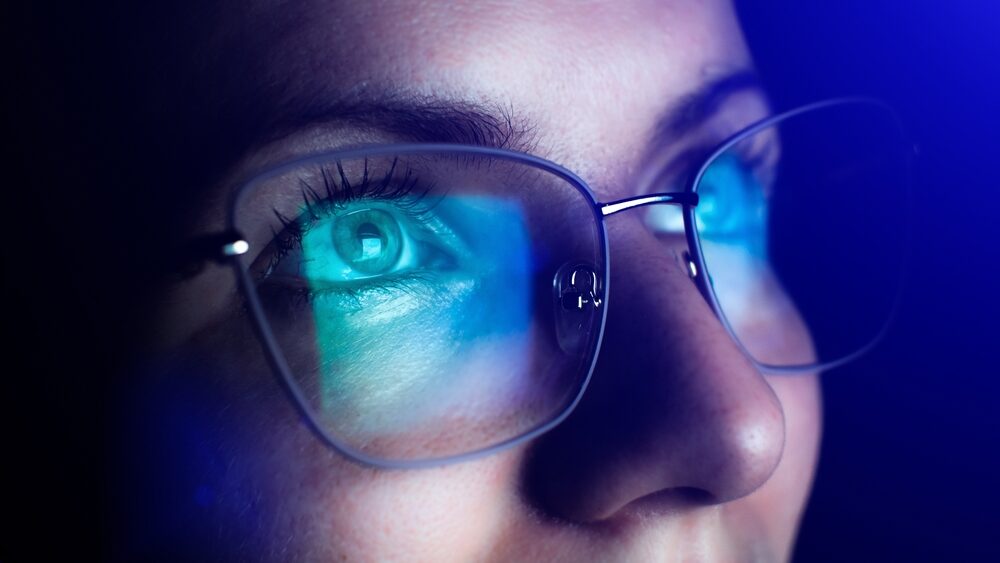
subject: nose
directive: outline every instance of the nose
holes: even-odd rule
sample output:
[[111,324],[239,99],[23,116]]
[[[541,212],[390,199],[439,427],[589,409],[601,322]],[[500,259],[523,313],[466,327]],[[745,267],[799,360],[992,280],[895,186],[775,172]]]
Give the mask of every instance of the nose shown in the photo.
[[637,213],[608,218],[612,265],[608,317],[603,346],[590,387],[571,417],[536,443],[524,472],[527,495],[541,510],[572,521],[589,522],[611,518],[623,510],[650,508],[664,510],[684,506],[722,503],[748,495],[768,480],[782,456],[785,430],[781,405],[770,386],[732,340],[674,255],[687,247],[678,241],[671,249],[642,226]]

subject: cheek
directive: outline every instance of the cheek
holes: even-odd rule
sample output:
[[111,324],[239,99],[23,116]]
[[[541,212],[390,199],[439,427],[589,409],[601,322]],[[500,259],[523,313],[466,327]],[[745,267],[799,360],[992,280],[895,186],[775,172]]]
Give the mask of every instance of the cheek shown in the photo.
[[231,324],[217,333],[223,336],[201,340],[198,347],[230,360],[205,377],[222,382],[228,397],[214,404],[225,405],[211,418],[215,425],[203,433],[204,440],[214,442],[213,450],[221,452],[212,465],[217,471],[215,488],[219,493],[212,518],[227,553],[236,550],[242,557],[248,550],[261,551],[278,560],[481,560],[489,554],[482,552],[495,542],[513,511],[511,492],[522,450],[517,449],[477,461],[425,470],[377,471],[354,464],[322,444],[301,421],[292,404],[267,370],[263,359],[246,347],[250,333]]
[[[190,489],[204,488],[212,494],[184,518],[203,534],[211,547],[196,546],[194,553],[213,552],[228,560],[378,560],[463,561],[484,559],[514,512],[510,492],[522,454],[518,449],[477,461],[427,470],[375,471],[350,462],[321,443],[303,423],[269,370],[248,330],[229,324],[212,335],[206,333],[185,352],[186,364],[176,367],[171,383],[184,379],[187,392],[171,403],[172,420],[184,420],[192,427],[189,440],[202,454],[195,460],[188,451],[148,442],[142,446],[155,451],[161,465],[173,459],[185,459],[185,471],[198,474]],[[164,482],[180,480],[178,475],[163,475]]]
[[482,461],[426,470],[377,472],[351,464],[335,454],[307,443],[311,436],[300,436],[292,440],[276,435],[277,449],[270,450],[261,469],[280,504],[277,508],[280,519],[274,538],[295,537],[296,548],[313,558],[331,559],[344,556],[348,560],[402,560],[455,561],[480,560],[489,554],[482,551],[496,542],[509,512],[507,489],[514,473],[515,453],[494,456]]

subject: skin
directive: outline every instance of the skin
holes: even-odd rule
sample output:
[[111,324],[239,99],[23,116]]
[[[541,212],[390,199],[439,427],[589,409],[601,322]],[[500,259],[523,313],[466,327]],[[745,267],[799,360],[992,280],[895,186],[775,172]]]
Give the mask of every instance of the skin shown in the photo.
[[[632,211],[607,220],[614,276],[605,339],[590,388],[573,414],[553,431],[530,443],[475,461],[426,470],[388,471],[358,466],[323,445],[302,422],[273,377],[238,307],[231,271],[212,266],[193,279],[165,288],[159,299],[157,370],[168,374],[143,395],[151,408],[136,415],[164,458],[185,460],[209,496],[175,534],[163,533],[136,549],[150,554],[175,548],[249,560],[420,560],[770,561],[788,559],[816,466],[821,410],[817,375],[762,376],[720,325],[681,263],[645,225],[642,212]],[[710,120],[673,144],[651,144],[657,119],[702,83],[751,64],[731,7],[726,1],[641,2],[409,3],[401,2],[301,3],[278,7],[265,0],[248,10],[238,9],[213,36],[221,52],[253,57],[258,79],[335,93],[401,91],[507,107],[533,123],[533,152],[578,172],[604,202],[638,194],[651,171],[690,145],[721,138],[766,115],[766,104],[754,90],[737,94]],[[356,139],[395,140],[334,123],[311,126],[254,146],[229,167],[220,186],[290,157],[333,148]],[[203,191],[190,235],[219,229],[223,215],[222,187]],[[184,437],[166,422],[173,414],[191,422],[196,438]],[[180,498],[157,498],[185,515],[189,490]],[[793,326],[799,348],[808,349],[808,338]],[[165,379],[176,393],[159,393]],[[218,81],[239,79],[220,73]]]

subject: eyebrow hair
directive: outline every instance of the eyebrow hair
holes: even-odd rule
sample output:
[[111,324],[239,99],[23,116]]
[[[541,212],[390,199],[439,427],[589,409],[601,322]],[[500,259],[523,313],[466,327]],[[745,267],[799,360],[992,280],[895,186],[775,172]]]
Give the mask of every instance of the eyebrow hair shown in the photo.
[[281,134],[322,123],[339,122],[365,129],[375,129],[400,136],[412,142],[465,144],[530,152],[534,145],[534,125],[523,119],[515,119],[513,108],[509,106],[480,104],[470,101],[398,94],[380,94],[374,97],[360,97],[356,100],[305,104],[300,111],[285,116],[280,122],[272,124],[271,129]]
[[[414,142],[465,144],[530,152],[535,148],[536,126],[520,116],[516,117],[512,106],[495,105],[404,93],[381,93],[374,96],[356,94],[349,100],[330,100],[320,95],[304,103],[300,100],[282,104],[287,109],[295,107],[295,111],[282,111],[279,118],[268,124],[271,140],[312,125],[339,122],[363,129],[374,129],[399,136]],[[715,114],[730,97],[737,92],[761,88],[756,74],[748,70],[739,70],[702,85],[670,106],[656,122],[651,142],[655,144],[667,143],[695,129]]]
[[681,136],[696,128],[717,112],[729,97],[739,92],[750,90],[763,90],[758,75],[751,70],[742,69],[705,84],[697,91],[684,96],[659,119],[656,127],[655,138],[673,138]]

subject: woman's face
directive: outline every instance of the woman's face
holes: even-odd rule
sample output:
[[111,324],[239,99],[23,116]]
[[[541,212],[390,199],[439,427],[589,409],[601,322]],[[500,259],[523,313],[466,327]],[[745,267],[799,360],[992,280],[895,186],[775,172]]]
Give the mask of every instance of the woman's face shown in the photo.
[[[820,432],[820,395],[816,376],[762,376],[744,356],[711,311],[673,249],[663,246],[638,210],[607,218],[613,276],[604,344],[589,389],[572,415],[554,430],[529,443],[474,461],[422,470],[379,470],[356,465],[322,444],[304,424],[271,373],[247,325],[231,271],[215,267],[170,289],[164,299],[159,343],[190,384],[172,398],[156,395],[157,412],[176,413],[193,432],[178,432],[174,415],[157,417],[166,457],[181,458],[198,478],[197,489],[169,504],[191,504],[213,523],[209,541],[230,556],[284,560],[726,560],[778,560],[788,558],[813,475]],[[404,142],[412,140],[365,110],[346,116],[342,108],[391,104],[476,111],[507,128],[517,145],[577,172],[604,202],[639,194],[645,180],[693,148],[708,146],[767,114],[761,92],[743,82],[706,104],[690,103],[703,89],[749,69],[750,60],[728,1],[534,2],[263,2],[222,11],[224,23],[210,27],[205,74],[213,81],[204,95],[220,106],[240,107],[252,98],[257,119],[277,124],[269,137],[229,167],[226,180],[200,194],[192,236],[221,228],[225,185],[286,159],[363,141]]]

